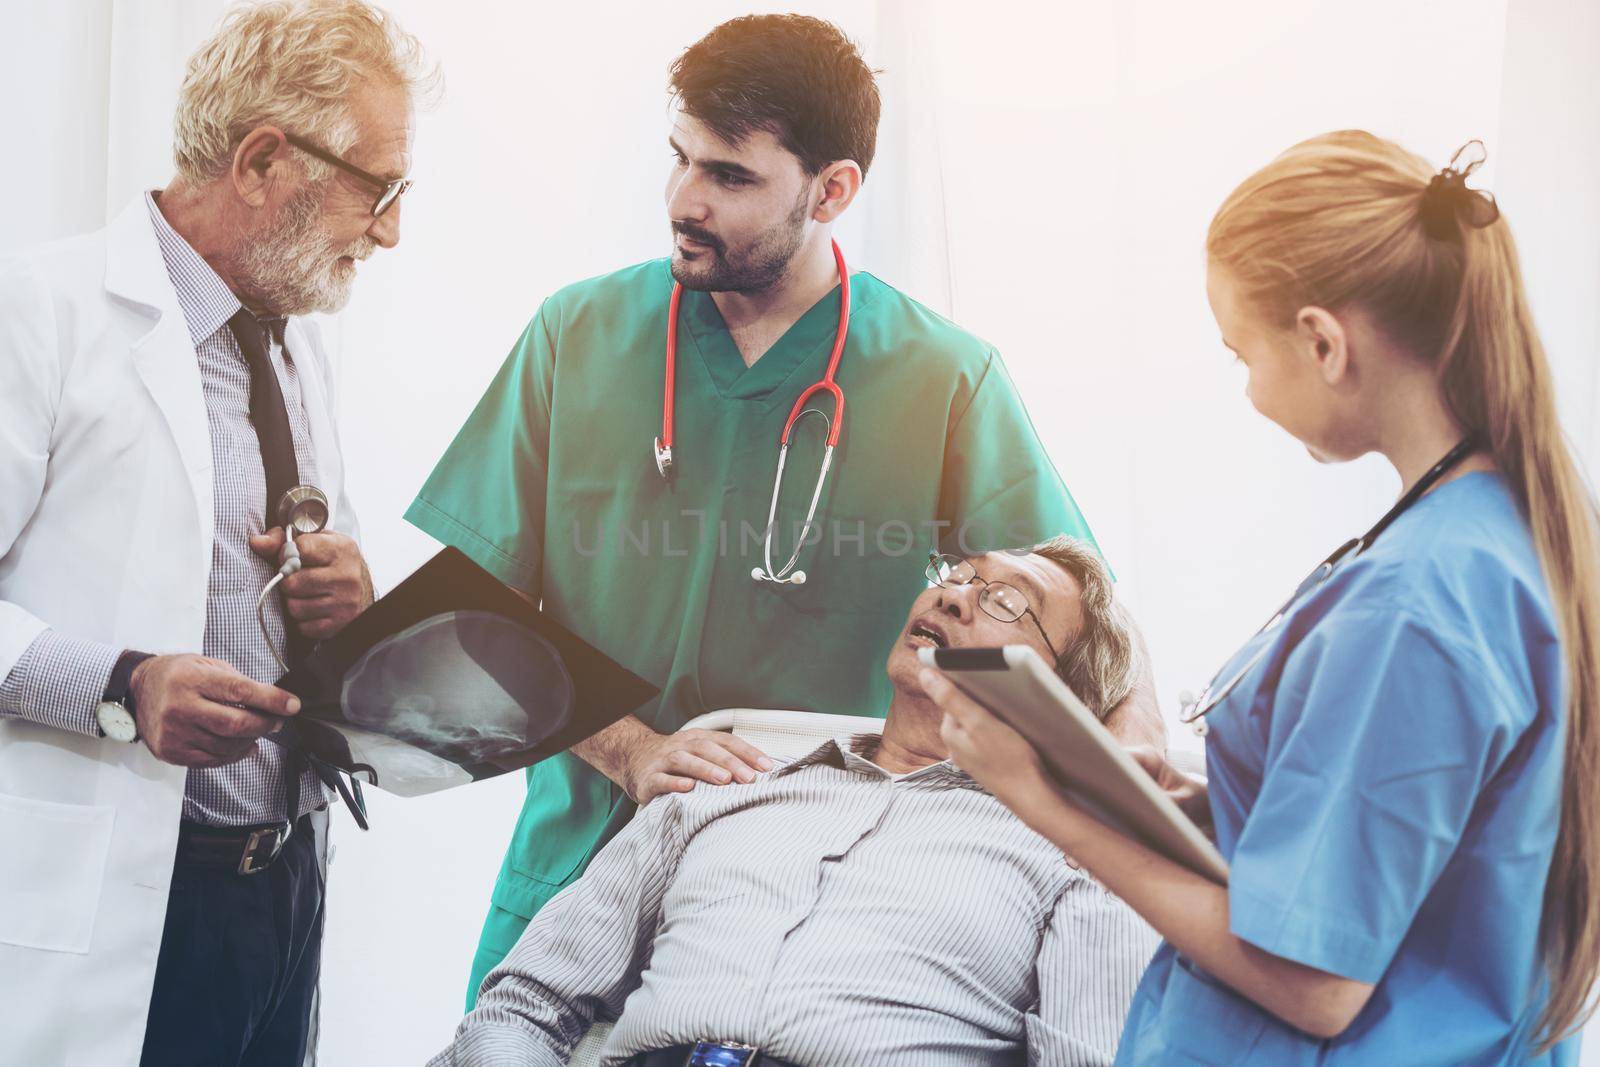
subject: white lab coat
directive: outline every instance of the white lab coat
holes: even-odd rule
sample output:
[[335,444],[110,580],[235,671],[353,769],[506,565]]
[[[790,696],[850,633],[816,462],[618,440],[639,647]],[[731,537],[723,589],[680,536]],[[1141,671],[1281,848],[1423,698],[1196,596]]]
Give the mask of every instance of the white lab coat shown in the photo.
[[[0,263],[0,679],[44,628],[155,653],[201,651],[213,533],[213,475],[208,423],[197,358],[141,194],[104,230]],[[163,925],[181,811],[186,770],[156,760],[143,745],[100,740],[10,717],[0,720],[0,1064],[134,1064],[139,1058]],[[333,503],[330,526],[355,536],[333,416],[333,379],[315,327],[292,320],[285,343],[296,359],[321,486]]]

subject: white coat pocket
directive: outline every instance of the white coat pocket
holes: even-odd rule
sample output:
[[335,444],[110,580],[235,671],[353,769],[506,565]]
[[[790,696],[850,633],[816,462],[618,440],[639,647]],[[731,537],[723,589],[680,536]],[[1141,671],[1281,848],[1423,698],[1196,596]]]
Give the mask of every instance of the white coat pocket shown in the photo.
[[36,949],[88,954],[115,820],[114,807],[56,803],[0,794],[0,856],[4,856],[4,874],[0,876],[0,942]]

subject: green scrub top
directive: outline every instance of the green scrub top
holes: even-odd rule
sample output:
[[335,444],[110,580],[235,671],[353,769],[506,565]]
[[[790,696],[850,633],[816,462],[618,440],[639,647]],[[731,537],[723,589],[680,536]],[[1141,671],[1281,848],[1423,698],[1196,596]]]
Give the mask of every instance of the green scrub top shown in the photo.
[[[843,433],[799,565],[808,575],[803,586],[756,582],[783,424],[799,392],[822,377],[835,335],[840,299],[837,287],[810,309],[752,367],[746,365],[709,293],[685,291],[680,312],[673,479],[660,478],[651,448],[662,418],[665,335],[672,282],[668,260],[656,260],[571,286],[545,301],[405,516],[412,524],[462,551],[583,638],[663,690],[637,717],[667,733],[705,711],[731,707],[781,708],[880,716],[891,701],[885,662],[923,580],[928,550],[967,552],[1023,546],[1062,532],[1089,539],[1088,527],[1042,447],[1000,359],[991,347],[864,271],[851,275],[852,314],[838,378],[846,399]],[[525,804],[498,878],[469,993],[512,946],[526,923],[632,815],[633,805],[618,786],[569,753],[530,768]],[[775,532],[774,567],[789,559],[814,487],[826,426],[810,415],[794,431]]]

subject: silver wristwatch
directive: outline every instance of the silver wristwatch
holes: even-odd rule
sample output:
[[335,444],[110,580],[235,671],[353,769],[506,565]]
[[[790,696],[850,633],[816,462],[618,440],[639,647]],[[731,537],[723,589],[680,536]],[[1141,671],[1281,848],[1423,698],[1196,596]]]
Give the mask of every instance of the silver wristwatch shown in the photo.
[[122,702],[102,701],[97,707],[96,716],[99,727],[106,737],[114,742],[131,743],[137,741],[139,737],[137,723],[131,711]]
[[100,729],[108,739],[122,743],[131,743],[138,740],[139,734],[131,690],[131,679],[135,668],[144,661],[153,657],[149,654],[133,651],[124,651],[116,661],[104,694],[96,710],[96,717]]

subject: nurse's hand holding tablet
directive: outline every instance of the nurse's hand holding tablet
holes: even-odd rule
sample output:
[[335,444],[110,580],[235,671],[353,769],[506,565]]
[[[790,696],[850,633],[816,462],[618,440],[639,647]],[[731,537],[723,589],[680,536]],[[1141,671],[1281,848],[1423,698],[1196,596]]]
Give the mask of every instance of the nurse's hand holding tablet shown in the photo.
[[1208,836],[1214,838],[1215,832],[1212,822],[1208,793],[1204,781],[1193,778],[1166,761],[1161,752],[1149,746],[1136,746],[1128,749],[1129,754],[1155,781],[1157,785],[1176,803],[1180,810]]
[[1595,504],[1561,435],[1551,377],[1528,307],[1508,226],[1490,195],[1466,185],[1483,153],[1474,141],[1437,174],[1420,158],[1370,134],[1346,130],[1298,144],[1243,183],[1215,214],[1208,237],[1208,296],[1226,345],[1246,368],[1248,399],[1325,463],[1380,452],[1397,470],[1405,491],[1388,515],[1320,563],[1179,717],[1207,735],[1207,786],[1188,780],[1151,752],[1136,758],[1183,808],[1208,807],[1229,879],[1223,887],[1097,822],[1053,786],[1029,741],[933,672],[924,684],[946,713],[942,732],[956,762],[1153,925],[1164,938],[1135,996],[1116,1062],[1239,1064],[1555,1064],[1576,1062],[1575,1038],[1600,968],[1600,842],[1589,828],[1599,807],[1600,551]]

